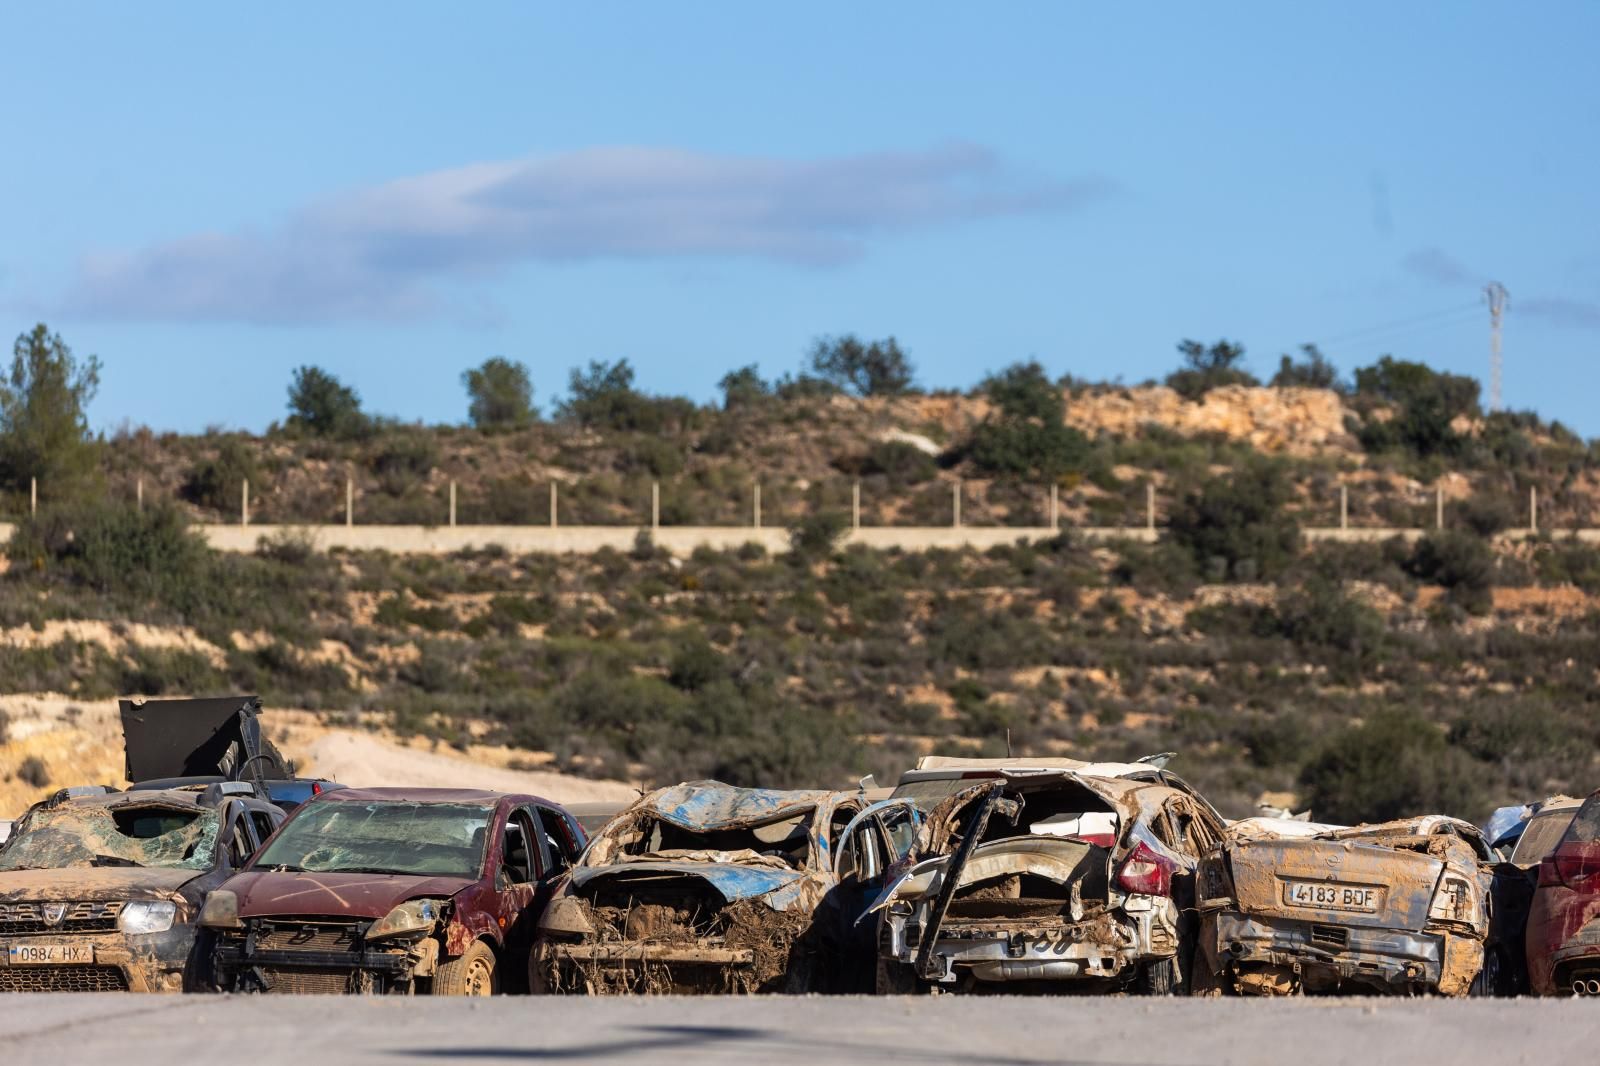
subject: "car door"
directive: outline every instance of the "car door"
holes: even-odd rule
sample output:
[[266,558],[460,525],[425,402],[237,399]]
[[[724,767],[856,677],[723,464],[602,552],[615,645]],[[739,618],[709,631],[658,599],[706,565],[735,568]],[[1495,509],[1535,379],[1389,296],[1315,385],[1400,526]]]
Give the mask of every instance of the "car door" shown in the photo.
[[909,799],[890,799],[871,805],[854,817],[840,834],[841,845],[835,865],[837,912],[841,921],[840,942],[857,962],[851,965],[869,967],[876,952],[876,923],[860,920],[888,883],[910,865],[910,849],[920,827],[922,816],[920,809]]
[[541,902],[541,890],[547,883],[553,860],[536,816],[530,808],[518,807],[508,812],[501,833],[501,846],[495,877],[497,920],[503,936],[503,979],[509,988],[518,989],[527,972],[527,959]]
[[244,803],[233,801],[224,808],[222,838],[225,843],[225,854],[228,867],[236,871],[243,868],[259,847],[264,838],[258,835],[250,817],[250,812]]

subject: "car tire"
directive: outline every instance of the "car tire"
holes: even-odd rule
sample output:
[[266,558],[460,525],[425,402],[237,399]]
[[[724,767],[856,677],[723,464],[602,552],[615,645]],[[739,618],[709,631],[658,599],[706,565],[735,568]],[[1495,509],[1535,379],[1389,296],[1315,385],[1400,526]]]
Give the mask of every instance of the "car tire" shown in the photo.
[[875,985],[874,990],[877,995],[913,995],[922,993],[925,989],[911,968],[896,961],[880,957],[876,961]]
[[1138,983],[1139,989],[1143,994],[1155,996],[1172,996],[1180,993],[1182,985],[1179,963],[1176,955],[1147,962],[1139,973]]
[[489,996],[499,993],[499,980],[494,953],[488,945],[481,941],[474,941],[462,955],[439,965],[433,980],[432,994],[446,996]]
[[1504,990],[1507,967],[1499,947],[1485,949],[1482,967],[1470,986],[1468,992],[1469,997],[1493,997],[1510,994]]

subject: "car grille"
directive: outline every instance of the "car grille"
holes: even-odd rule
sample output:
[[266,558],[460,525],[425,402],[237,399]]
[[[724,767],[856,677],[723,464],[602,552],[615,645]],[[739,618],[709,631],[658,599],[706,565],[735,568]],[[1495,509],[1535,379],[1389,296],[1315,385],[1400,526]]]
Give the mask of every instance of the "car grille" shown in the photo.
[[356,950],[364,924],[341,920],[308,920],[292,922],[261,922],[256,925],[255,949],[263,951],[291,950],[352,952]]
[[262,967],[261,972],[266,978],[269,986],[268,991],[279,994],[343,994],[349,990],[352,974],[346,971],[312,970]]
[[[11,903],[0,903],[0,936],[25,936],[59,934],[75,934],[114,931],[117,927],[117,918],[125,904],[121,901],[100,902],[96,901],[56,902],[52,901],[24,901]],[[55,908],[65,907],[64,913]]]
[[115,966],[92,965],[78,966],[42,966],[0,967],[0,992],[128,992],[128,983],[122,970]]
[[1348,944],[1348,930],[1339,927],[1320,925],[1312,925],[1310,931],[1310,939],[1313,944],[1323,946],[1343,948]]

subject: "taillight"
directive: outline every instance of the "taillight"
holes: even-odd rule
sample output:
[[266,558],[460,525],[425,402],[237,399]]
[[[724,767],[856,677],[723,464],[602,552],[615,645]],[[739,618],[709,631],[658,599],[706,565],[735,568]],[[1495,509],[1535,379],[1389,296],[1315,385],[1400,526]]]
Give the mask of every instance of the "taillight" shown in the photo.
[[1110,850],[1116,844],[1116,836],[1112,833],[1093,833],[1089,834],[1078,834],[1071,838],[1088,844]]
[[1476,927],[1480,921],[1477,895],[1472,884],[1464,878],[1451,874],[1445,874],[1437,887],[1430,905],[1429,916],[1431,920],[1461,923]]
[[1563,886],[1569,888],[1592,887],[1583,883],[1600,876],[1600,852],[1591,846],[1564,844],[1540,863],[1538,883],[1542,886]]
[[1117,875],[1117,884],[1130,894],[1157,896],[1169,896],[1171,892],[1171,880],[1177,866],[1173,861],[1157,853],[1141,840],[1123,864]]
[[323,789],[320,783],[321,782],[313,781],[311,790],[313,795],[318,795],[322,793]]

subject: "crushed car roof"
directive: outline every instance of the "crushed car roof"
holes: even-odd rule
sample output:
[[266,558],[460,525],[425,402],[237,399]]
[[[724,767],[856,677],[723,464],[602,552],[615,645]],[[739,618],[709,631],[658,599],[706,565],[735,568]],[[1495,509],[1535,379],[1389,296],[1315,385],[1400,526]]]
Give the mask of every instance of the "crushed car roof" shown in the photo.
[[780,790],[745,788],[710,780],[700,780],[663,788],[640,799],[632,809],[650,811],[666,821],[686,829],[699,830],[776,820],[815,808],[837,794],[826,790]]

